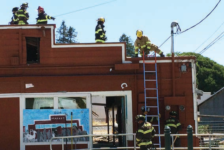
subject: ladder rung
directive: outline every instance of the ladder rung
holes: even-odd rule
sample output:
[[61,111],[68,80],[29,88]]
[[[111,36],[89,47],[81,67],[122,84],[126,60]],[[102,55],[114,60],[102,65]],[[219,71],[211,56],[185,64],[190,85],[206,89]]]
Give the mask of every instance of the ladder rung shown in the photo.
[[144,71],[147,72],[155,73],[157,71]]
[[148,108],[158,108],[158,106],[145,106]]
[[153,143],[153,145],[161,145],[158,143]]
[[155,81],[157,80],[148,79],[146,80],[144,81]]
[[146,97],[146,99],[157,99],[157,97]]
[[157,90],[157,88],[146,88],[146,90]]

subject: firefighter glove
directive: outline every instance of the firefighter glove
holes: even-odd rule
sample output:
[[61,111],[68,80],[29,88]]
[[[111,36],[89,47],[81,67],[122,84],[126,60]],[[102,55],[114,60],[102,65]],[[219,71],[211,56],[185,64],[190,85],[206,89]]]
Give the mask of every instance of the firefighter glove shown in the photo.
[[53,20],[55,20],[55,18],[53,17],[50,18]]

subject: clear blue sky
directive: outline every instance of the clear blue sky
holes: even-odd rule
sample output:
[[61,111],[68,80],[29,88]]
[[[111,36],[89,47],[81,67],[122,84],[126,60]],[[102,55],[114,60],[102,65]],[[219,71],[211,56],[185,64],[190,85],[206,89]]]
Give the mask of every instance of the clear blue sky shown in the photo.
[[[170,25],[172,21],[178,21],[182,30],[183,30],[197,23],[211,11],[218,1],[219,0],[115,0],[115,1],[107,4],[81,11],[62,16],[56,17],[55,21],[50,20],[49,23],[55,23],[59,27],[63,19],[68,26],[73,26],[78,33],[78,42],[83,43],[90,43],[94,42],[96,19],[99,17],[106,17],[105,28],[107,32],[108,42],[118,42],[120,36],[124,33],[131,37],[133,41],[136,39],[136,30],[139,29],[143,30],[145,36],[146,34],[154,44],[159,45],[170,35]],[[28,11],[30,15],[29,23],[34,24],[37,17],[37,12],[36,10],[38,6],[42,6],[48,15],[55,16],[99,4],[111,1],[109,0],[59,0],[15,0],[5,1],[7,0],[1,2],[3,7],[1,8],[2,16],[0,22],[1,25],[7,24],[12,16],[11,9],[16,6],[20,6],[24,2],[28,2],[29,6]],[[186,52],[194,51],[202,43],[224,22],[224,2],[222,1],[216,9],[206,20],[196,27],[187,32],[175,37],[175,51]],[[222,39],[203,54],[203,55],[212,59],[220,64],[224,65],[224,41]],[[222,32],[224,31],[224,25],[197,51],[198,53],[200,51],[206,46]],[[165,54],[170,53],[171,44],[170,39],[161,49]]]

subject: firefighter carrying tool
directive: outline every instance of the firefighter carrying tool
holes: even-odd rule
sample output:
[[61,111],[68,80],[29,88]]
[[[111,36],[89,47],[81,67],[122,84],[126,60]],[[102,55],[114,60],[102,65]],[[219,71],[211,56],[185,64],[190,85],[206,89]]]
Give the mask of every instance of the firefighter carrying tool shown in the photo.
[[[181,124],[177,118],[177,113],[176,111],[172,111],[169,113],[170,115],[169,119],[166,120],[165,125],[170,127],[171,131],[171,134],[178,134],[178,131],[182,130],[181,129]],[[177,135],[173,140],[172,142],[172,137],[171,140],[171,144],[174,143],[175,148],[176,147],[180,147],[181,146],[180,139]]]
[[50,16],[45,13],[44,8],[43,9],[40,5],[37,10],[38,10],[38,13],[37,24],[47,24],[48,19],[56,20],[55,19],[55,18]]
[[135,57],[138,57],[138,51],[140,48],[140,54],[142,58],[143,52],[144,50],[145,55],[148,55],[150,51],[155,51],[158,55],[159,53],[160,57],[165,57],[163,53],[158,47],[158,46],[155,45],[151,43],[151,42],[148,38],[148,37],[143,35],[143,31],[139,30],[136,31],[137,38],[134,44],[135,48]]
[[136,142],[138,147],[139,145],[140,149],[141,150],[147,150],[152,148],[153,147],[152,138],[154,136],[155,132],[156,132],[154,128],[151,124],[152,123],[146,122],[145,121],[145,116],[143,115],[138,115],[137,114],[136,119],[138,123],[139,127],[136,133]]

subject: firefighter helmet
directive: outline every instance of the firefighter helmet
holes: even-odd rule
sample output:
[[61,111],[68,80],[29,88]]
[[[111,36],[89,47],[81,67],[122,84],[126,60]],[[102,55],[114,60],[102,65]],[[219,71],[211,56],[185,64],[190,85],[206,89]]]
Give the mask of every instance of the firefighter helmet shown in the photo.
[[37,10],[44,11],[44,8],[40,6],[39,6]]
[[15,7],[11,10],[14,11],[18,11],[19,8],[17,7]]
[[21,7],[29,8],[28,7],[28,3],[22,3]]
[[175,111],[171,111],[169,114],[172,116],[177,116],[177,112]]
[[141,120],[145,121],[145,116],[143,115],[138,115],[134,118],[138,121]]
[[141,38],[143,34],[143,31],[141,30],[137,30],[136,33],[137,37]]
[[102,17],[98,18],[97,22],[98,21],[100,21],[105,22],[105,18]]

